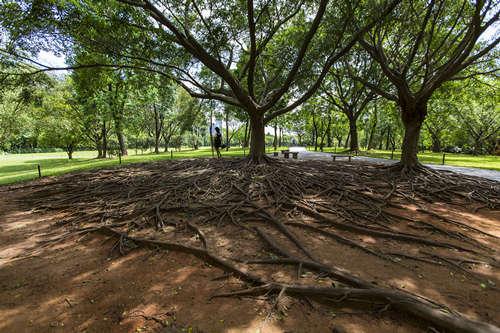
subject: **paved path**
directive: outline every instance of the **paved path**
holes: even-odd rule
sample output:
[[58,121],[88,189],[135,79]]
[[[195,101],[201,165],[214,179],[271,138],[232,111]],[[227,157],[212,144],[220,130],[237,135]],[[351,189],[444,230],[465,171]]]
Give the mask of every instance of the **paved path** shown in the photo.
[[[500,171],[475,168],[446,165],[423,164],[434,169],[451,171],[457,173],[467,175],[480,177],[493,180],[500,182]],[[308,151],[303,147],[291,147],[290,151],[299,151],[298,158],[301,159],[319,159],[331,161],[332,160],[331,153]],[[353,156],[351,161],[360,161],[369,163],[388,164],[393,164],[398,162],[398,160],[383,159],[361,156]],[[283,158],[281,152],[279,158]],[[272,157],[274,155],[270,154],[268,155]],[[342,158],[337,160],[342,161]]]

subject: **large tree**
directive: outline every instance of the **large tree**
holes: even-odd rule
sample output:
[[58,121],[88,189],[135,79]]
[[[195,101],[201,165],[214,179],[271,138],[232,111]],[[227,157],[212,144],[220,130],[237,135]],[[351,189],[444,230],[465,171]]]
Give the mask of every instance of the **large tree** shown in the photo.
[[359,39],[361,45],[378,63],[384,74],[393,85],[393,90],[383,91],[375,84],[358,76],[358,79],[383,96],[398,103],[401,111],[401,116],[405,129],[401,160],[396,167],[406,173],[421,167],[417,159],[418,143],[421,128],[427,114],[428,103],[434,92],[445,82],[498,71],[497,58],[500,35],[490,40],[479,39],[487,29],[499,23],[500,2],[492,0],[460,0],[434,0],[426,1],[410,0],[404,2],[394,11],[363,37]]
[[[314,94],[330,67],[351,49],[358,37],[394,8],[400,0],[385,1],[351,2],[322,0],[318,2],[294,1],[256,2],[205,1],[115,0],[77,0],[71,1],[7,1],[0,13],[2,25],[9,28],[10,43],[6,54],[20,58],[20,49],[40,49],[50,40],[68,43],[73,48],[84,48],[109,56],[109,62],[100,65],[140,69],[157,72],[168,76],[184,87],[193,97],[216,100],[241,107],[248,113],[251,126],[251,159],[257,162],[263,161],[265,152],[264,125],[279,115],[294,109]],[[277,109],[273,108],[284,97],[293,97],[285,107]],[[76,63],[72,69],[96,65],[95,63]],[[49,37],[42,43],[32,37],[41,35]],[[54,68],[45,67],[41,70],[50,70]],[[204,71],[212,75],[201,75]]]

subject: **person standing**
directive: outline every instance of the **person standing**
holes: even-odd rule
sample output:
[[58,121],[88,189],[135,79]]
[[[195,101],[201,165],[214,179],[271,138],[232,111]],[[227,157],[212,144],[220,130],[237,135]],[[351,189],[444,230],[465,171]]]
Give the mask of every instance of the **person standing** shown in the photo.
[[218,159],[219,158],[221,158],[220,147],[221,149],[222,143],[222,136],[219,127],[215,127],[216,135],[214,141],[214,146],[216,150]]

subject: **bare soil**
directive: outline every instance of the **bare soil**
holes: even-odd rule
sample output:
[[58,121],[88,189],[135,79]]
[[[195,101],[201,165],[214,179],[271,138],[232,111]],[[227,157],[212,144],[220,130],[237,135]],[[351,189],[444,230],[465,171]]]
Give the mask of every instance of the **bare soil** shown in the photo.
[[[34,212],[33,197],[40,199],[40,188],[57,190],[56,184],[73,176],[63,176],[0,189],[0,332],[224,332],[296,332],[446,332],[442,328],[398,310],[390,304],[363,300],[308,297],[304,295],[271,294],[238,297],[210,298],[215,295],[244,290],[256,285],[235,274],[228,275],[224,270],[197,256],[156,246],[145,247],[136,242],[94,230],[78,232],[95,221],[79,220],[75,223],[66,223],[69,211],[54,209]],[[383,255],[385,259],[313,231],[290,225],[290,229],[299,242],[322,264],[338,268],[377,287],[403,291],[430,299],[441,304],[443,312],[457,311],[469,318],[500,327],[500,274],[499,263],[500,211],[496,208],[483,208],[473,211],[484,203],[470,202],[458,205],[445,201],[425,202],[425,209],[440,215],[436,218],[422,211],[422,205],[397,196],[384,211],[398,215],[398,223],[391,221],[391,229],[403,233],[417,232],[421,238],[474,249],[475,253],[330,228],[325,229]],[[251,214],[249,219],[231,223],[222,218],[218,223],[201,223],[209,214],[200,209],[198,214],[165,213],[164,219],[169,221],[160,234],[151,228],[141,229],[136,225],[128,232],[131,236],[176,243],[194,247],[200,246],[200,236],[187,227],[187,222],[193,223],[203,231],[211,253],[225,259],[268,260],[284,258],[264,243],[251,228],[242,228],[240,224],[259,227],[283,249],[294,255],[304,257],[303,253],[280,231]],[[348,286],[322,272],[304,268],[298,271],[295,265],[237,264],[243,271],[256,275],[267,281],[316,287],[343,287]],[[277,209],[273,211],[285,221],[317,226],[317,218],[295,212],[285,215]],[[450,235],[459,233],[468,237],[458,239],[419,224],[410,225],[405,218],[421,221],[448,231]],[[442,218],[461,222],[491,235],[486,235],[442,222]],[[52,195],[42,199],[43,204],[55,206],[62,198]],[[108,175],[116,175],[118,183],[125,172],[109,168]],[[148,170],[131,167],[130,172],[142,177]],[[90,205],[79,210],[81,216],[87,216]],[[306,192],[303,196],[311,202],[317,197]],[[449,258],[467,259],[475,262],[457,262]],[[322,213],[326,218],[335,218],[335,213]],[[261,209],[267,204],[257,200]],[[90,177],[84,171],[79,177]],[[79,216],[70,213],[71,220]],[[463,198],[452,199],[459,203]]]

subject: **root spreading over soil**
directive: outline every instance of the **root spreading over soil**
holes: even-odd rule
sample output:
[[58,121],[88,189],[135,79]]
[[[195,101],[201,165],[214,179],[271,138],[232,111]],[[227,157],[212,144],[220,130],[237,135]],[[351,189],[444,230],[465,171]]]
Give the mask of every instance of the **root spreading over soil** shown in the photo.
[[[342,249],[356,249],[358,257],[372,258],[373,265],[394,267],[394,272],[403,272],[417,281],[426,279],[419,265],[435,265],[461,273],[465,279],[498,294],[498,282],[477,267],[500,268],[496,251],[499,235],[471,224],[466,216],[485,208],[494,211],[500,209],[500,187],[498,182],[448,173],[424,170],[409,179],[401,179],[375,165],[335,163],[320,161],[272,161],[261,165],[250,164],[244,159],[192,159],[139,164],[61,176],[45,182],[29,184],[32,192],[21,201],[39,212],[54,212],[62,216],[57,224],[61,227],[60,235],[39,247],[50,246],[74,236],[97,232],[111,235],[116,242],[113,249],[124,255],[139,246],[168,249],[192,254],[247,282],[247,288],[212,297],[241,297],[251,295],[277,295],[271,311],[280,311],[279,305],[285,294],[303,298],[314,297],[326,302],[349,302],[371,307],[374,313],[390,310],[405,312],[424,320],[431,326],[458,332],[498,332],[498,318],[488,324],[488,318],[471,319],[448,306],[421,293],[405,291],[396,281],[398,277],[382,277],[385,282],[376,281],[359,267],[345,261]],[[438,209],[440,205],[455,206],[460,215]]]

